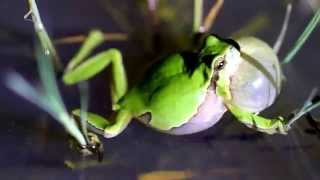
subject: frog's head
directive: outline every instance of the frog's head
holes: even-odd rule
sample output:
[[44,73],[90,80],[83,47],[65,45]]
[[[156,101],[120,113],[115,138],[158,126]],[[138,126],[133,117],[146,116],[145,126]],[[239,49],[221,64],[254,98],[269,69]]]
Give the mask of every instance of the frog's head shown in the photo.
[[209,35],[205,40],[202,47],[200,54],[201,56],[201,60],[207,64],[211,65],[210,66],[213,70],[215,76],[218,77],[223,73],[223,76],[233,76],[236,72],[238,65],[241,61],[240,56],[240,47],[237,42],[231,39],[223,39],[218,36],[214,35]]
[[222,54],[229,48],[233,47],[240,51],[240,47],[238,43],[235,41],[231,39],[224,39],[216,35],[213,34],[206,37],[202,45],[201,52],[201,54],[211,54],[213,55]]
[[[278,59],[272,49],[272,48],[262,41],[252,37],[246,37],[237,40],[237,44],[234,40],[223,39],[216,36],[208,36],[205,41],[201,53],[203,57],[202,60],[206,61],[211,58],[210,62],[215,76],[217,80],[215,80],[217,95],[224,98],[225,103],[236,105],[251,112],[259,112],[269,106],[273,103],[280,89],[281,77],[280,65]],[[241,48],[241,52],[238,44],[239,42]]]

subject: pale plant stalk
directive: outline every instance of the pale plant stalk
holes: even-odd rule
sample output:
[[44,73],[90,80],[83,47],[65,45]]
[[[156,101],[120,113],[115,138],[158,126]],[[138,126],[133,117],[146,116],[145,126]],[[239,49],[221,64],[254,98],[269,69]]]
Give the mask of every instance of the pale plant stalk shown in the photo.
[[202,21],[203,9],[203,0],[194,0],[194,6],[193,23],[193,33],[198,33],[200,29]]
[[[85,41],[87,37],[87,35],[83,35],[82,34],[78,35],[74,35],[60,38],[52,40],[55,45],[70,44],[81,43]],[[128,34],[124,33],[104,33],[104,40],[107,41],[124,41],[128,40]]]
[[204,21],[203,26],[200,27],[200,31],[202,32],[206,32],[209,31],[215,21],[215,20],[221,9],[224,3],[224,0],[216,0],[214,7],[213,5],[209,12]]
[[273,49],[276,55],[277,54],[278,54],[283,43],[288,27],[288,25],[289,23],[292,10],[292,4],[288,4],[287,6],[286,13],[283,23],[280,33],[278,36],[278,37],[273,47]]

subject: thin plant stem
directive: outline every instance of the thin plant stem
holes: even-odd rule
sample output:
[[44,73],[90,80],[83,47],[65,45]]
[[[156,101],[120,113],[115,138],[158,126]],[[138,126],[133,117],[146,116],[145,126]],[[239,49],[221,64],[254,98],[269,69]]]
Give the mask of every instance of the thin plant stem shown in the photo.
[[274,52],[275,52],[277,55],[283,43],[288,27],[288,25],[289,23],[292,10],[292,4],[288,4],[287,6],[286,13],[283,23],[282,28],[278,37],[273,47]]
[[193,33],[195,33],[199,32],[201,25],[202,21],[203,9],[203,0],[194,0],[194,7],[193,24]]
[[212,7],[204,21],[203,25],[204,26],[200,27],[200,31],[202,32],[206,32],[210,30],[211,29],[214,22],[222,7],[224,3],[224,0],[216,0],[216,2],[214,6],[212,6]]
[[319,24],[320,18],[320,9],[318,9],[309,23],[302,34],[300,36],[296,42],[295,42],[294,46],[291,51],[287,54],[282,63],[283,65],[286,64],[290,63],[291,61],[297,53],[298,52],[309,37],[310,35],[317,26]]
[[[57,40],[53,40],[53,43],[56,45],[71,44],[80,43],[84,42],[87,37],[87,35],[81,35],[81,34],[79,35],[69,36],[56,39]],[[104,40],[107,41],[126,41],[128,39],[128,35],[125,33],[104,33]]]
[[87,81],[85,81],[78,84],[80,94],[80,98],[81,114],[80,113],[81,126],[83,134],[88,142],[90,142],[88,135],[87,124],[87,115],[89,100],[89,86]]
[[288,122],[287,127],[290,128],[292,124],[296,121],[301,117],[307,113],[318,107],[320,107],[320,101],[313,103],[312,104],[312,100],[316,94],[317,94],[318,90],[317,88],[314,88],[310,94],[307,100],[304,104],[300,111],[296,114],[295,114],[293,118]]
[[318,107],[320,107],[320,101],[317,102],[313,104],[308,106],[301,111],[296,115],[294,116],[287,125],[289,127],[297,120],[304,115],[309,112]]
[[45,50],[45,53],[51,55],[54,61],[54,63],[56,67],[58,70],[62,70],[62,66],[63,67],[57,52],[42,22],[37,6],[35,0],[28,0],[30,9],[29,11],[24,17],[26,20],[30,15],[31,17],[32,22],[33,22],[36,33],[41,43]]
[[148,12],[152,21],[153,26],[154,25],[157,25],[159,23],[159,19],[158,19],[156,11],[157,11],[158,1],[159,0],[147,0],[148,10]]

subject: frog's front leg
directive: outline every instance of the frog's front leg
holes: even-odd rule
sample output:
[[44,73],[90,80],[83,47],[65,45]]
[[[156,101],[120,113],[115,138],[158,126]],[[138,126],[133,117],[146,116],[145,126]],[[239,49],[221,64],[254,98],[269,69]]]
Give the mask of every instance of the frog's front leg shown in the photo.
[[276,134],[274,133],[286,134],[289,129],[288,122],[281,117],[280,117],[276,119],[271,119],[265,118],[254,113],[249,112],[238,107],[230,104],[226,104],[229,110],[239,121],[243,123],[247,126],[249,127],[268,134]]
[[[68,65],[63,78],[64,83],[69,85],[73,84],[90,79],[109,65],[112,65],[112,85],[111,94],[113,109],[116,110],[119,99],[124,96],[127,91],[127,80],[125,72],[122,61],[122,56],[119,50],[115,49],[110,49],[97,54],[91,57],[87,58],[91,53],[93,49],[103,42],[104,37],[102,32],[98,31],[92,31],[82,46],[77,54],[72,59]],[[87,119],[88,123],[93,130],[102,135],[109,138],[117,135],[124,130],[132,118],[131,114],[127,111],[123,110],[118,110],[115,112],[115,116],[110,119],[106,119],[100,116],[93,113],[87,113]],[[80,110],[74,110],[73,113],[76,116],[80,116]]]

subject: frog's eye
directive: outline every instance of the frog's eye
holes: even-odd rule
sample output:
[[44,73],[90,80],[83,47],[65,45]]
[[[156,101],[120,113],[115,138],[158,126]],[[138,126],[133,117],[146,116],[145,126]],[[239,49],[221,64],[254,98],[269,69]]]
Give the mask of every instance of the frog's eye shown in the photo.
[[225,58],[224,57],[220,57],[219,60],[218,58],[214,65],[214,69],[217,71],[219,71],[223,69],[226,63]]

